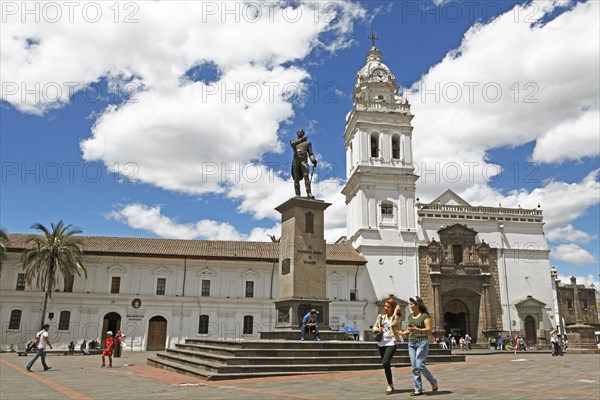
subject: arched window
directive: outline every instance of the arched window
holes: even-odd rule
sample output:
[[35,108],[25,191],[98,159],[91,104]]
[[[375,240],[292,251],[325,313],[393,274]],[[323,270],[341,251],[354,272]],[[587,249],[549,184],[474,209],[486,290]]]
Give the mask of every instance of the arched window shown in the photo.
[[9,324],[8,329],[18,330],[20,327],[22,312],[21,310],[12,310],[10,316]]
[[198,334],[208,334],[209,320],[209,316],[207,315],[200,315],[199,320]]
[[70,311],[62,311],[60,312],[58,330],[67,330],[69,329],[70,317]]
[[253,316],[249,315],[245,315],[243,321],[243,334],[252,334],[253,332]]
[[373,158],[379,158],[379,134],[376,133],[372,133],[370,137],[370,156]]
[[400,139],[399,135],[394,135],[392,138],[392,158],[395,159],[400,159]]

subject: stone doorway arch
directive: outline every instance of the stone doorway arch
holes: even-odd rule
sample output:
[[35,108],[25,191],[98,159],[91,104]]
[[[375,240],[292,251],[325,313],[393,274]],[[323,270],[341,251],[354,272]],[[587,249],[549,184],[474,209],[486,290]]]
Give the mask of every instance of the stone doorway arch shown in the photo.
[[443,311],[444,322],[444,329],[446,333],[459,338],[468,332],[469,320],[469,311],[467,305],[459,299],[453,299],[446,304]]
[[525,337],[526,343],[535,345],[537,343],[536,326],[535,318],[531,315],[527,315],[525,318],[524,322],[525,328]]
[[154,316],[149,320],[148,329],[148,338],[146,351],[164,351],[166,346],[167,332],[167,321],[164,317],[160,316]]
[[104,315],[103,322],[103,326],[101,336],[101,348],[105,348],[107,334],[105,333],[110,330],[113,334],[113,338],[117,330],[120,330],[121,322],[121,315],[115,312],[110,312]]

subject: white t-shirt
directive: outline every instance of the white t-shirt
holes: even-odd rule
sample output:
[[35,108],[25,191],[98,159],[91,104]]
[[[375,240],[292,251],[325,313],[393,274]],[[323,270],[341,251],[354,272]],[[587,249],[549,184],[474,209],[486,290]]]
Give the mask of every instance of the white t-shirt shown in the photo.
[[38,344],[37,348],[40,349],[46,349],[46,342],[45,338],[49,337],[48,336],[48,332],[44,330],[43,330],[37,333],[35,337],[39,336],[40,338],[39,344]]
[[392,319],[387,317],[386,315],[381,315],[380,323],[383,328],[383,335],[382,340],[377,344],[381,347],[390,346],[395,345],[396,341],[391,327],[391,323]]

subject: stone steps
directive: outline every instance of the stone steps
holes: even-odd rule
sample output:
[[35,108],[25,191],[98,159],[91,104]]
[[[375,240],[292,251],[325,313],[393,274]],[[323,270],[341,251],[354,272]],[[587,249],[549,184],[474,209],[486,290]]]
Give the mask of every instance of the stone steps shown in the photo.
[[[377,369],[381,368],[381,360],[375,342],[340,341],[326,342],[275,341],[271,340],[244,341],[234,340],[209,340],[187,339],[186,342],[148,359],[149,365],[208,380],[216,380],[321,373],[355,370]],[[460,362],[465,360],[465,355],[452,355],[449,350],[443,350],[432,344],[429,352],[428,363]],[[391,364],[395,367],[410,366],[406,343],[400,344]]]

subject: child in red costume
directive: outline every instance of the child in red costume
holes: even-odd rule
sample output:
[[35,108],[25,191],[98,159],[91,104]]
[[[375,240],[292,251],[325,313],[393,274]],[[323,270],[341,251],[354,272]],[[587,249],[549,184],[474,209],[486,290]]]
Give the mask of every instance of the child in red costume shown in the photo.
[[106,347],[102,354],[102,364],[101,368],[106,366],[105,361],[105,356],[108,356],[109,360],[109,364],[108,367],[112,369],[112,358],[114,346],[114,340],[112,336],[112,331],[108,331],[107,334],[106,343]]

